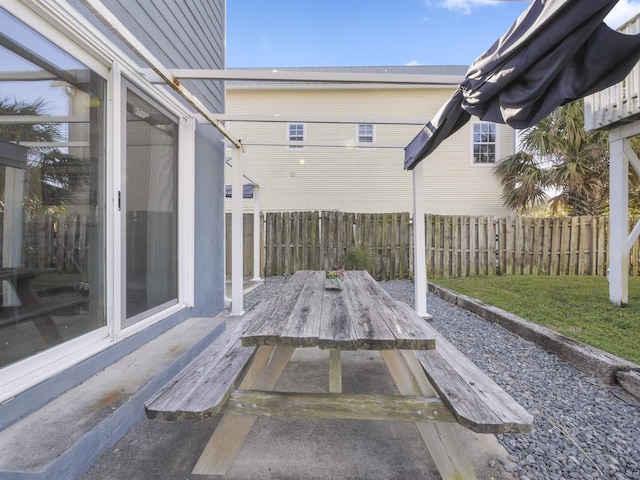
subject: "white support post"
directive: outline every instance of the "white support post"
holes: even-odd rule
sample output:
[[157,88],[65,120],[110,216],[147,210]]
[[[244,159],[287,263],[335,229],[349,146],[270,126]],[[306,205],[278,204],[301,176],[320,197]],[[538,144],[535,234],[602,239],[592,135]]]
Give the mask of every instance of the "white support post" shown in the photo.
[[236,147],[232,149],[233,154],[232,173],[232,234],[231,238],[232,246],[232,294],[231,315],[241,315],[244,313],[243,300],[243,209],[243,179],[242,156],[241,148]]
[[224,303],[224,307],[230,309],[232,303],[231,299],[227,295],[227,289],[226,285],[227,279],[227,267],[226,269],[227,261],[227,230],[226,211],[222,214],[224,215],[223,224],[223,250],[224,254],[223,261],[223,271],[222,275],[224,284],[224,297],[223,301]]
[[254,185],[253,192],[254,211],[253,228],[254,235],[253,242],[253,275],[252,282],[258,282],[262,281],[260,273],[261,234],[260,209],[260,190],[259,185]]
[[625,306],[628,302],[629,251],[627,247],[628,231],[628,187],[629,165],[624,154],[626,139],[621,138],[610,142],[610,189],[609,264],[608,275],[610,301],[617,306]]
[[424,169],[423,162],[419,162],[412,171],[413,179],[413,213],[414,235],[414,277],[415,299],[415,311],[422,317],[429,320],[433,317],[427,313],[427,292],[426,255],[424,198]]

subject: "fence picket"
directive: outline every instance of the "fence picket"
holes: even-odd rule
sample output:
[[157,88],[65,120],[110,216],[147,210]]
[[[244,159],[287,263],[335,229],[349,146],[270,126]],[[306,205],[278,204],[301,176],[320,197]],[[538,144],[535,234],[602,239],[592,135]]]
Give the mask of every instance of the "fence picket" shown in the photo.
[[[607,275],[608,217],[582,217],[533,219],[426,215],[425,220],[427,273],[429,277],[440,276],[548,274],[553,275]],[[342,262],[345,253],[349,248],[363,247],[373,254],[376,266],[373,276],[378,279],[412,278],[414,270],[413,239],[413,220],[408,212],[386,214],[326,212],[268,212],[262,218],[260,234],[263,242],[260,274],[277,275],[302,269],[325,269]],[[66,272],[82,272],[86,266],[88,218],[83,215],[35,215],[25,218],[23,236],[24,252],[23,263],[25,267],[54,268]],[[253,213],[244,215],[244,276],[253,275]],[[640,239],[630,249],[630,275],[640,275]],[[226,231],[227,252],[226,257],[227,274],[231,275],[231,219],[228,213]],[[630,229],[639,219],[630,219]]]

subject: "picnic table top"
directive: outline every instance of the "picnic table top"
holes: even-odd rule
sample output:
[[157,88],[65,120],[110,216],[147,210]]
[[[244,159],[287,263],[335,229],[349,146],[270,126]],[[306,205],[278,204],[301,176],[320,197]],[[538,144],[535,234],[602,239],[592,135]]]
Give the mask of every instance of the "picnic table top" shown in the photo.
[[269,301],[241,336],[243,346],[263,346],[318,347],[324,349],[351,350],[363,349],[372,350],[392,350],[397,349],[426,350],[435,348],[435,331],[425,322],[418,318],[404,314],[394,301],[366,271],[344,271],[343,289],[325,289],[325,271],[298,271],[288,281],[280,293]]

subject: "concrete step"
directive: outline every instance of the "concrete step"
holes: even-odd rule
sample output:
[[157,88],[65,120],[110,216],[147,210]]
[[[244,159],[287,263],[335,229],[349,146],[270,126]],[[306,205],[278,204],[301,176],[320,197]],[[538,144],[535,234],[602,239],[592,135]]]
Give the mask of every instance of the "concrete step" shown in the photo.
[[167,382],[203,348],[224,329],[228,312],[224,311],[214,318],[191,318],[164,333],[46,405],[42,408],[14,423],[0,432],[0,476],[3,480],[36,478],[41,479],[77,479],[144,416],[144,403],[150,395]]

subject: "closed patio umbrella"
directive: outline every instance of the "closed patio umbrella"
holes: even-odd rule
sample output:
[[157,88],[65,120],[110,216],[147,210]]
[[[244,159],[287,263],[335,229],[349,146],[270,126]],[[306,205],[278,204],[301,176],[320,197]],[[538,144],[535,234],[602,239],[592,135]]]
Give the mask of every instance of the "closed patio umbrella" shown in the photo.
[[529,127],[548,115],[557,107],[601,90],[623,80],[640,58],[640,35],[625,35],[609,28],[602,20],[619,0],[534,0],[530,6],[495,44],[474,61],[456,92],[405,149],[404,169],[410,169],[435,150],[442,141],[466,124],[472,115],[486,121],[506,124],[518,129]]

